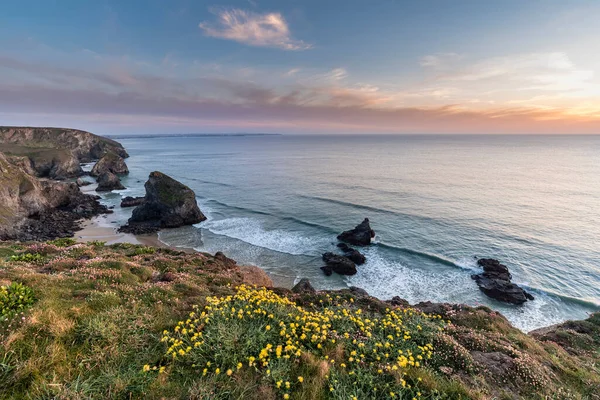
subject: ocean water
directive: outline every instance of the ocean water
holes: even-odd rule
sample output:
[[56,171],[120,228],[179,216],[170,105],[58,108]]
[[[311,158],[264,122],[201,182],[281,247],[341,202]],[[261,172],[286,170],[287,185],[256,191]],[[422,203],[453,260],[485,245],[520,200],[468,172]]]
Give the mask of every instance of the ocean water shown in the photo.
[[[600,309],[600,136],[282,136],[222,136],[118,139],[132,155],[127,161],[131,174],[123,180],[128,189],[104,196],[107,203],[117,204],[122,196],[144,194],[143,184],[151,171],[159,170],[192,187],[208,220],[194,226],[160,232],[159,239],[168,244],[210,252],[222,251],[239,262],[259,266],[270,273],[276,283],[289,286],[305,276],[319,289],[334,289],[355,285],[384,300],[398,295],[412,303],[426,300],[488,306],[503,313],[514,325],[525,331],[571,319],[580,319]],[[324,276],[321,271],[321,253],[336,250],[336,235],[357,225],[367,216],[377,234],[374,245],[362,250],[368,259],[354,277]],[[522,306],[505,305],[488,298],[480,292],[470,275],[477,270],[477,257],[497,257],[510,268],[516,282],[530,290],[537,299]],[[132,209],[117,210],[116,218],[124,223]]]

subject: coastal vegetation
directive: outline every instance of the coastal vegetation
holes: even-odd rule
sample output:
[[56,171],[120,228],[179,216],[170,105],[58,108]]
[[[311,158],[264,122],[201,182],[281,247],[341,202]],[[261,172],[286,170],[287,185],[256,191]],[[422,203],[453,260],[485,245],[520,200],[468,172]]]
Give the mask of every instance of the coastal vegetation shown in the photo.
[[487,308],[427,303],[409,306],[401,302],[383,302],[355,288],[338,291],[290,290],[269,287],[269,280],[260,270],[243,267],[220,254],[193,253],[123,243],[107,246],[100,242],[79,244],[63,239],[54,242],[26,244],[0,241],[0,300],[3,312],[0,330],[0,398],[29,399],[85,399],[90,398],[189,399],[467,399],[510,398],[595,399],[600,382],[600,315],[595,314],[587,320],[570,322],[529,335],[513,328],[503,316]]

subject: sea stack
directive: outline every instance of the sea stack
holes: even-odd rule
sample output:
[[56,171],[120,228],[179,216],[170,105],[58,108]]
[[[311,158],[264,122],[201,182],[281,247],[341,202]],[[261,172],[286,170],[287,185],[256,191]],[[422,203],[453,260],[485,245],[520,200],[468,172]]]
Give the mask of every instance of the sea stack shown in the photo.
[[117,175],[125,175],[129,173],[127,165],[122,157],[112,152],[108,152],[101,158],[98,161],[94,166],[90,173],[91,176],[98,177],[107,172]]
[[480,274],[475,274],[471,276],[476,282],[482,292],[488,296],[497,300],[514,304],[522,304],[529,300],[534,300],[533,296],[517,285],[511,282],[512,277],[507,267],[494,259],[479,259],[477,263],[482,268],[484,272]]
[[341,241],[354,245],[359,246],[367,246],[371,244],[371,239],[375,236],[375,232],[370,227],[369,219],[365,218],[361,223],[354,228],[354,229],[342,232],[337,238]]
[[327,264],[321,268],[325,274],[325,275],[330,276],[333,271],[341,275],[354,275],[357,273],[356,264],[351,260],[347,257],[329,252],[322,255],[322,259]]
[[163,228],[173,228],[198,223],[207,219],[197,205],[195,194],[189,187],[158,171],[153,171],[145,185],[146,194],[143,203],[137,206],[133,211],[132,216],[128,221],[127,225],[121,227],[120,231],[134,233],[148,233],[155,232]]
[[115,190],[121,190],[125,189],[120,180],[118,176],[111,172],[107,171],[102,173],[99,177],[97,181],[98,185],[96,189],[97,192],[103,192]]

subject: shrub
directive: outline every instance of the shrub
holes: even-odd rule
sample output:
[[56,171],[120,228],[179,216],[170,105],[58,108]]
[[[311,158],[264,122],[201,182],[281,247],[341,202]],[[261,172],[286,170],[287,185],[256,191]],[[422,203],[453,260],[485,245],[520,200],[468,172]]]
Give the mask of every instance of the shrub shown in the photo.
[[41,254],[37,253],[22,253],[20,254],[14,255],[9,258],[10,263],[11,262],[28,262],[33,263],[38,262],[43,260],[44,258]]
[[71,238],[60,238],[46,242],[53,245],[54,245],[58,247],[68,247],[73,245],[77,243],[75,239]]
[[6,321],[11,319],[16,315],[28,309],[34,302],[33,290],[30,288],[20,283],[13,282],[10,285],[0,286],[0,321]]
[[[207,298],[208,305],[203,309],[192,312],[186,321],[180,321],[172,332],[165,331],[162,340],[168,344],[166,355],[169,362],[186,369],[197,370],[201,376],[230,376],[251,371],[260,375],[285,399],[292,395],[302,398],[316,391],[324,398],[365,399],[421,397],[420,382],[409,377],[408,370],[421,368],[433,352],[432,337],[442,327],[435,319],[411,309],[388,309],[380,315],[369,313],[354,307],[352,298],[347,300],[329,295],[311,310],[300,306],[288,299],[266,289],[258,289],[242,285],[234,296]],[[310,368],[322,370],[322,379],[316,379]],[[151,366],[144,366],[145,371],[152,371]],[[166,368],[157,366],[159,372]]]

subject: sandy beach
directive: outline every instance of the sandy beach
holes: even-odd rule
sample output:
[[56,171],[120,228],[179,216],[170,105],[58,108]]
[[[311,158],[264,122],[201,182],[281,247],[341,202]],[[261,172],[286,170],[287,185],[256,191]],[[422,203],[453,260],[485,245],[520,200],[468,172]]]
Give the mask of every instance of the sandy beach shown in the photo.
[[118,232],[118,227],[111,218],[112,214],[105,214],[93,218],[84,222],[81,230],[76,232],[75,238],[78,242],[101,241],[106,242],[106,244],[123,243],[141,244],[150,246],[161,247],[169,247],[158,239],[158,234],[140,235],[135,235],[127,233]]

